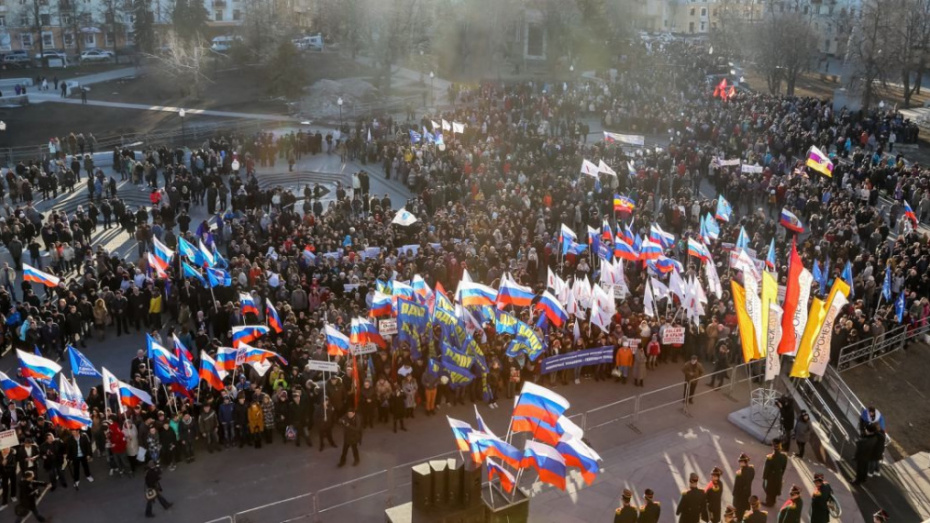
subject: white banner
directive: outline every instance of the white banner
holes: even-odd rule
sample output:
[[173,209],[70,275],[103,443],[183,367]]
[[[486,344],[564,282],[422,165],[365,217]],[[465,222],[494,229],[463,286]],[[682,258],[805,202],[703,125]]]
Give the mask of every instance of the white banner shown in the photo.
[[15,429],[0,432],[0,449],[6,449],[11,448],[17,446],[19,442]]
[[769,303],[768,327],[767,334],[765,378],[765,381],[771,381],[781,373],[780,362],[780,357],[777,352],[777,348],[781,339],[782,331],[781,323],[783,315],[783,309],[774,303]]
[[398,333],[397,323],[396,319],[386,319],[379,321],[379,333],[383,335],[394,335]]
[[811,288],[813,281],[813,276],[811,272],[803,267],[801,273],[798,279],[799,283],[799,297],[793,320],[795,335],[795,345],[794,350],[791,354],[796,354],[803,335],[808,318],[808,304]]
[[362,345],[356,345],[354,344],[350,346],[350,350],[354,356],[358,356],[365,355],[373,353],[377,351],[377,346],[373,343],[369,343]]
[[737,166],[741,164],[741,159],[738,158],[734,159],[724,160],[719,158],[717,160],[717,165],[723,167],[733,166]]
[[613,142],[643,147],[645,142],[643,135],[630,135],[618,133],[615,133],[604,131],[605,141],[608,142]]
[[743,164],[741,167],[741,173],[762,173],[764,170],[764,166]]
[[680,327],[667,327],[663,330],[661,343],[669,345],[682,345],[685,341],[685,327],[678,326]]
[[307,362],[307,369],[313,371],[331,372],[336,373],[340,370],[337,362],[333,362],[318,360],[311,360]]

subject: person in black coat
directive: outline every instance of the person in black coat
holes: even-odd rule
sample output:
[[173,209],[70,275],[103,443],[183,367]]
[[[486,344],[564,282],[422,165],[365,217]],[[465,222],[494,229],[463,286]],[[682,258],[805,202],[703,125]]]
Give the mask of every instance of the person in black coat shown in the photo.
[[46,521],[45,517],[39,514],[37,506],[37,502],[40,495],[40,490],[44,488],[48,483],[36,480],[34,471],[27,471],[23,473],[23,478],[19,484],[19,503],[25,510],[34,515],[37,521],[42,522]]
[[704,489],[705,497],[705,503],[702,515],[702,520],[712,523],[720,523],[721,518],[722,500],[722,481],[721,483],[722,470],[718,467],[714,467],[711,473],[712,479]]
[[348,451],[351,447],[354,459],[353,466],[357,466],[359,462],[358,444],[361,442],[363,430],[360,416],[356,415],[354,407],[350,406],[347,413],[340,419],[340,424],[344,430],[343,447],[342,452],[338,466],[342,468],[345,464]]
[[752,485],[755,474],[755,468],[749,463],[750,457],[746,454],[742,452],[738,459],[740,468],[735,474],[735,480],[733,488],[733,502],[736,520],[741,522],[745,512],[749,509],[750,505],[749,499],[752,494]]
[[856,476],[852,484],[857,485],[864,483],[868,476],[869,468],[869,464],[872,459],[878,444],[878,439],[872,426],[867,426],[864,434],[857,442],[855,452]]
[[248,433],[248,407],[246,404],[246,398],[244,394],[240,393],[234,406],[233,411],[233,420],[236,436],[238,438],[239,448],[243,447],[245,443],[249,438]]
[[65,488],[68,487],[64,476],[61,471],[64,455],[64,449],[60,440],[56,439],[54,433],[48,432],[45,436],[45,441],[40,447],[40,455],[42,456],[44,469],[48,472],[52,492],[56,489],[58,484]]
[[878,423],[872,423],[872,429],[875,434],[875,445],[869,465],[868,476],[881,476],[880,464],[884,455],[886,444],[886,436],[885,432]]
[[621,498],[621,506],[615,509],[614,523],[636,523],[638,518],[638,513],[635,507],[631,505],[632,492],[628,489],[624,489]]
[[783,479],[788,463],[788,458],[781,450],[781,440],[777,438],[772,441],[773,448],[773,452],[767,455],[765,464],[763,470],[763,487],[766,494],[766,500],[764,505],[771,507],[775,506],[776,498],[781,495],[783,483]]
[[152,460],[148,462],[148,468],[144,477],[147,502],[145,516],[149,518],[154,517],[153,508],[154,502],[157,500],[165,510],[171,509],[172,504],[166,500],[162,494],[163,489],[160,483],[161,475],[161,469],[157,466],[156,461]]
[[71,430],[71,438],[66,441],[66,450],[72,471],[72,477],[75,489],[79,489],[81,467],[89,483],[95,481],[90,473],[89,462],[92,455],[92,446],[90,436],[85,432],[77,430]]
[[407,431],[404,425],[404,417],[406,416],[405,399],[405,395],[401,388],[396,385],[394,391],[389,400],[389,406],[393,419],[393,432],[397,433],[398,422],[402,431]]
[[815,489],[811,497],[810,523],[830,523],[831,516],[828,504],[833,495],[832,486],[824,480],[824,473],[814,473],[814,483]]
[[699,479],[698,475],[692,472],[689,477],[689,489],[682,492],[679,504],[675,514],[679,516],[678,523],[698,523],[700,519],[706,503],[706,497],[704,491],[697,486]]
[[320,439],[319,450],[323,452],[326,440],[334,448],[338,447],[334,442],[332,430],[336,422],[336,415],[334,407],[330,403],[328,399],[324,400],[322,408],[315,414],[317,418],[314,423],[319,426],[319,435]]

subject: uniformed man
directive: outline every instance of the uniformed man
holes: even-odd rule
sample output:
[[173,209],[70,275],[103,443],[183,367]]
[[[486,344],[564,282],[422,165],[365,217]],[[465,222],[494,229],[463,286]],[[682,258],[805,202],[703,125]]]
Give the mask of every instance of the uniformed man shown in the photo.
[[786,455],[781,452],[781,444],[780,439],[776,438],[772,441],[773,448],[773,452],[767,455],[763,471],[763,487],[766,494],[766,499],[764,504],[769,507],[773,507],[776,503],[776,499],[781,493],[783,481],[783,477],[787,467],[788,459]]
[[702,516],[702,520],[712,523],[720,523],[722,498],[722,481],[721,483],[722,470],[718,467],[714,467],[711,473],[711,480],[704,489],[705,499],[705,504]]
[[658,523],[661,511],[660,503],[654,500],[654,492],[650,489],[644,490],[645,504],[640,508],[637,523]]
[[725,510],[723,517],[723,523],[738,523],[736,515],[736,510],[733,505],[728,505]]
[[803,501],[801,498],[801,490],[797,485],[793,485],[789,493],[789,499],[784,503],[779,512],[777,522],[780,523],[801,523],[801,518],[803,507]]
[[815,489],[812,495],[811,504],[810,523],[830,523],[831,517],[828,504],[833,495],[832,487],[829,483],[825,481],[823,473],[814,473],[814,483]]
[[761,509],[761,505],[759,497],[755,495],[749,497],[750,511],[746,513],[742,521],[744,523],[766,523],[768,515],[767,511]]
[[699,479],[698,475],[692,472],[689,477],[689,489],[682,492],[681,497],[676,513],[679,516],[678,523],[699,523],[705,504],[705,496],[704,491],[697,486]]
[[883,510],[881,509],[873,515],[873,523],[888,523],[890,520],[889,515]]
[[736,512],[736,520],[741,522],[745,512],[749,509],[750,504],[749,499],[752,494],[752,484],[754,480],[755,472],[753,465],[749,464],[750,458],[747,454],[741,453],[738,459],[739,469],[736,474],[733,490],[733,502]]
[[636,523],[638,514],[636,508],[631,505],[632,492],[628,489],[624,489],[621,498],[621,505],[615,512],[614,523]]

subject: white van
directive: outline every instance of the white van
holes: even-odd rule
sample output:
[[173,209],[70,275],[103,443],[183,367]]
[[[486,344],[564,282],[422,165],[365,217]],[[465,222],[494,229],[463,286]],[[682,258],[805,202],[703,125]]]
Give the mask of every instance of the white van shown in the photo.
[[211,50],[216,51],[214,52],[224,53],[230,50],[234,42],[241,41],[241,37],[237,36],[219,36],[212,39],[211,46]]
[[308,50],[323,51],[324,47],[324,42],[321,33],[313,36],[306,36],[291,40],[297,48],[301,50]]

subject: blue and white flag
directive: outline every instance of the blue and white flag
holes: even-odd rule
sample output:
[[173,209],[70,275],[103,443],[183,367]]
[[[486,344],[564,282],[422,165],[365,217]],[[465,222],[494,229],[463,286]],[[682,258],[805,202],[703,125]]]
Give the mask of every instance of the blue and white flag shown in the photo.
[[420,133],[413,130],[409,130],[410,141],[413,143],[418,143],[421,141],[422,137]]
[[904,315],[906,303],[905,302],[905,291],[902,290],[899,294],[897,299],[895,303],[895,312],[897,320],[899,324],[903,322]]
[[69,355],[72,372],[74,376],[84,376],[101,378],[102,376],[95,368],[93,364],[81,353],[71,345],[68,345],[67,348]]
[[842,273],[842,277],[849,286],[850,292],[850,297],[855,297],[854,287],[853,280],[853,273],[851,263],[848,259]]
[[892,296],[891,285],[891,272],[890,267],[886,267],[885,276],[882,289],[882,296],[886,302],[891,300]]
[[403,226],[409,226],[418,221],[418,219],[411,213],[402,207],[395,215],[391,223]]

